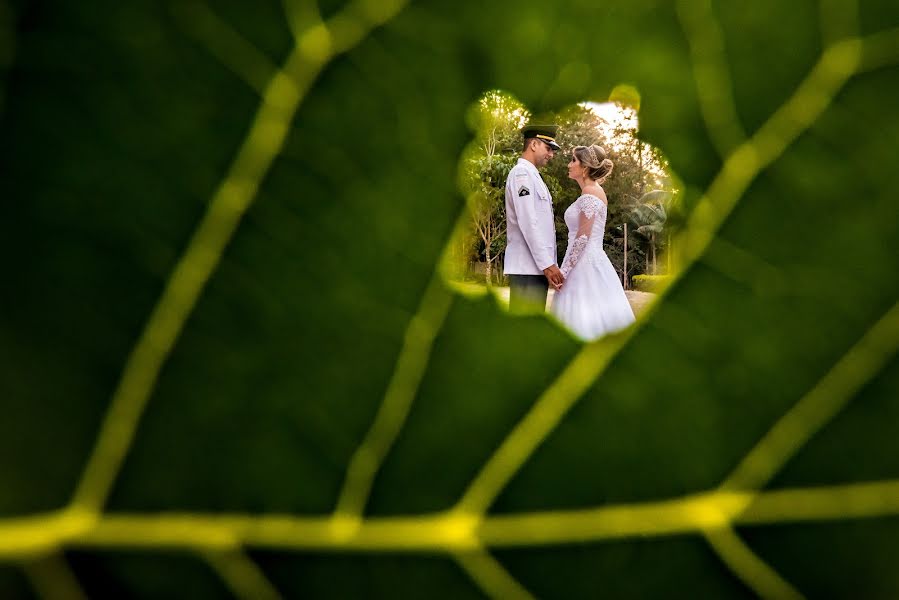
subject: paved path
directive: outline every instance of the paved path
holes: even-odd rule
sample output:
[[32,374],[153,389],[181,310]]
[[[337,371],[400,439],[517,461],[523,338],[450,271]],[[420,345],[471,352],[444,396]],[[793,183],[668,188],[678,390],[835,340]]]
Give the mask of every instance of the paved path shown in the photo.
[[[625,291],[635,315],[639,315],[656,296],[656,294],[630,290]],[[497,287],[496,290],[501,298],[508,302],[509,298],[509,287]],[[554,292],[551,288],[548,296],[547,307],[550,306]]]

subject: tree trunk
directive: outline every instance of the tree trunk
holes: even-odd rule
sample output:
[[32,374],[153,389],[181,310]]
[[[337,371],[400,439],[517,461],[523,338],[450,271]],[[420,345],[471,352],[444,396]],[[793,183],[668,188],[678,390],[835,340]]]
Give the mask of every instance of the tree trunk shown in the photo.
[[671,275],[672,248],[671,244],[672,238],[670,232],[667,237],[666,260],[667,258],[666,274]]
[[656,245],[655,232],[652,232],[651,237],[652,264],[652,274],[655,275],[657,274]]
[[642,197],[645,191],[645,176],[643,154],[643,145],[642,140],[637,139],[638,156],[640,173],[639,193]]
[[628,245],[628,226],[626,221],[624,224],[624,255],[622,277],[622,285],[625,290],[628,290],[627,269]]

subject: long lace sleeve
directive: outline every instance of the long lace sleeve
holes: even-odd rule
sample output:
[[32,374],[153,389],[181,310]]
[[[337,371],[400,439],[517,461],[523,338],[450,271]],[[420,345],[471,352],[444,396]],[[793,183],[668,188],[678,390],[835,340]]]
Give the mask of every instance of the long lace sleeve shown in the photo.
[[601,200],[594,195],[583,195],[577,199],[579,221],[576,237],[565,257],[561,269],[563,276],[567,277],[586,250],[592,234],[594,222],[600,210]]

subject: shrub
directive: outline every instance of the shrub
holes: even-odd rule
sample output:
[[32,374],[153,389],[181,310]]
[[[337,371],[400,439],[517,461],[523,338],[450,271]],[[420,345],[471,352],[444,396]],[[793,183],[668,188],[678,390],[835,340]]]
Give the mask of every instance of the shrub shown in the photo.
[[632,279],[634,289],[645,292],[657,293],[665,287],[670,279],[670,275],[650,275],[643,274],[639,275],[635,275]]

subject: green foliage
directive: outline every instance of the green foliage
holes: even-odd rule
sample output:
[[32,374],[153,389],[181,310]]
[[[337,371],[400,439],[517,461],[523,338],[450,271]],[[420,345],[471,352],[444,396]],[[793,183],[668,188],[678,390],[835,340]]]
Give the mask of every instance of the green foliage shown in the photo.
[[[336,0],[321,4],[333,38],[297,19],[306,52],[267,87],[292,50],[294,36],[280,2],[210,3],[213,19],[199,2],[22,2],[10,2],[14,47],[2,76],[0,252],[3,276],[0,306],[0,597],[22,597],[33,586],[103,597],[264,597],[268,583],[287,597],[474,597],[522,588],[541,598],[722,598],[788,595],[794,588],[808,597],[894,598],[899,596],[897,508],[899,375],[895,264],[899,243],[896,212],[899,75],[899,4],[885,1],[837,2],[674,3],[649,0],[466,3],[420,0],[370,23],[395,3],[368,1],[346,15]],[[507,90],[535,115],[561,110],[583,99],[603,101],[622,81],[640,90],[641,139],[662,151],[682,184],[683,236],[673,242],[683,270],[636,330],[584,347],[547,318],[509,316],[492,298],[447,291],[436,269],[466,205],[459,173],[475,134],[470,108],[489,89]],[[362,505],[361,539],[351,519],[331,520],[355,455],[376,421],[390,442]],[[67,512],[98,440],[126,445],[98,512]],[[481,469],[536,404],[542,409],[514,439],[528,443],[506,474]],[[482,510],[447,514],[476,480],[495,487]],[[103,426],[111,405],[136,420],[136,432]],[[502,525],[533,510],[550,519],[527,528]],[[623,180],[611,199],[638,200],[645,190]],[[117,391],[128,364],[143,365],[123,395]],[[373,519],[421,514],[441,520],[379,521]],[[730,480],[749,455],[750,475]],[[386,397],[392,410],[375,420]]]
[[658,293],[670,282],[671,277],[666,275],[653,275],[642,274],[636,275],[632,278],[634,288],[639,291]]

